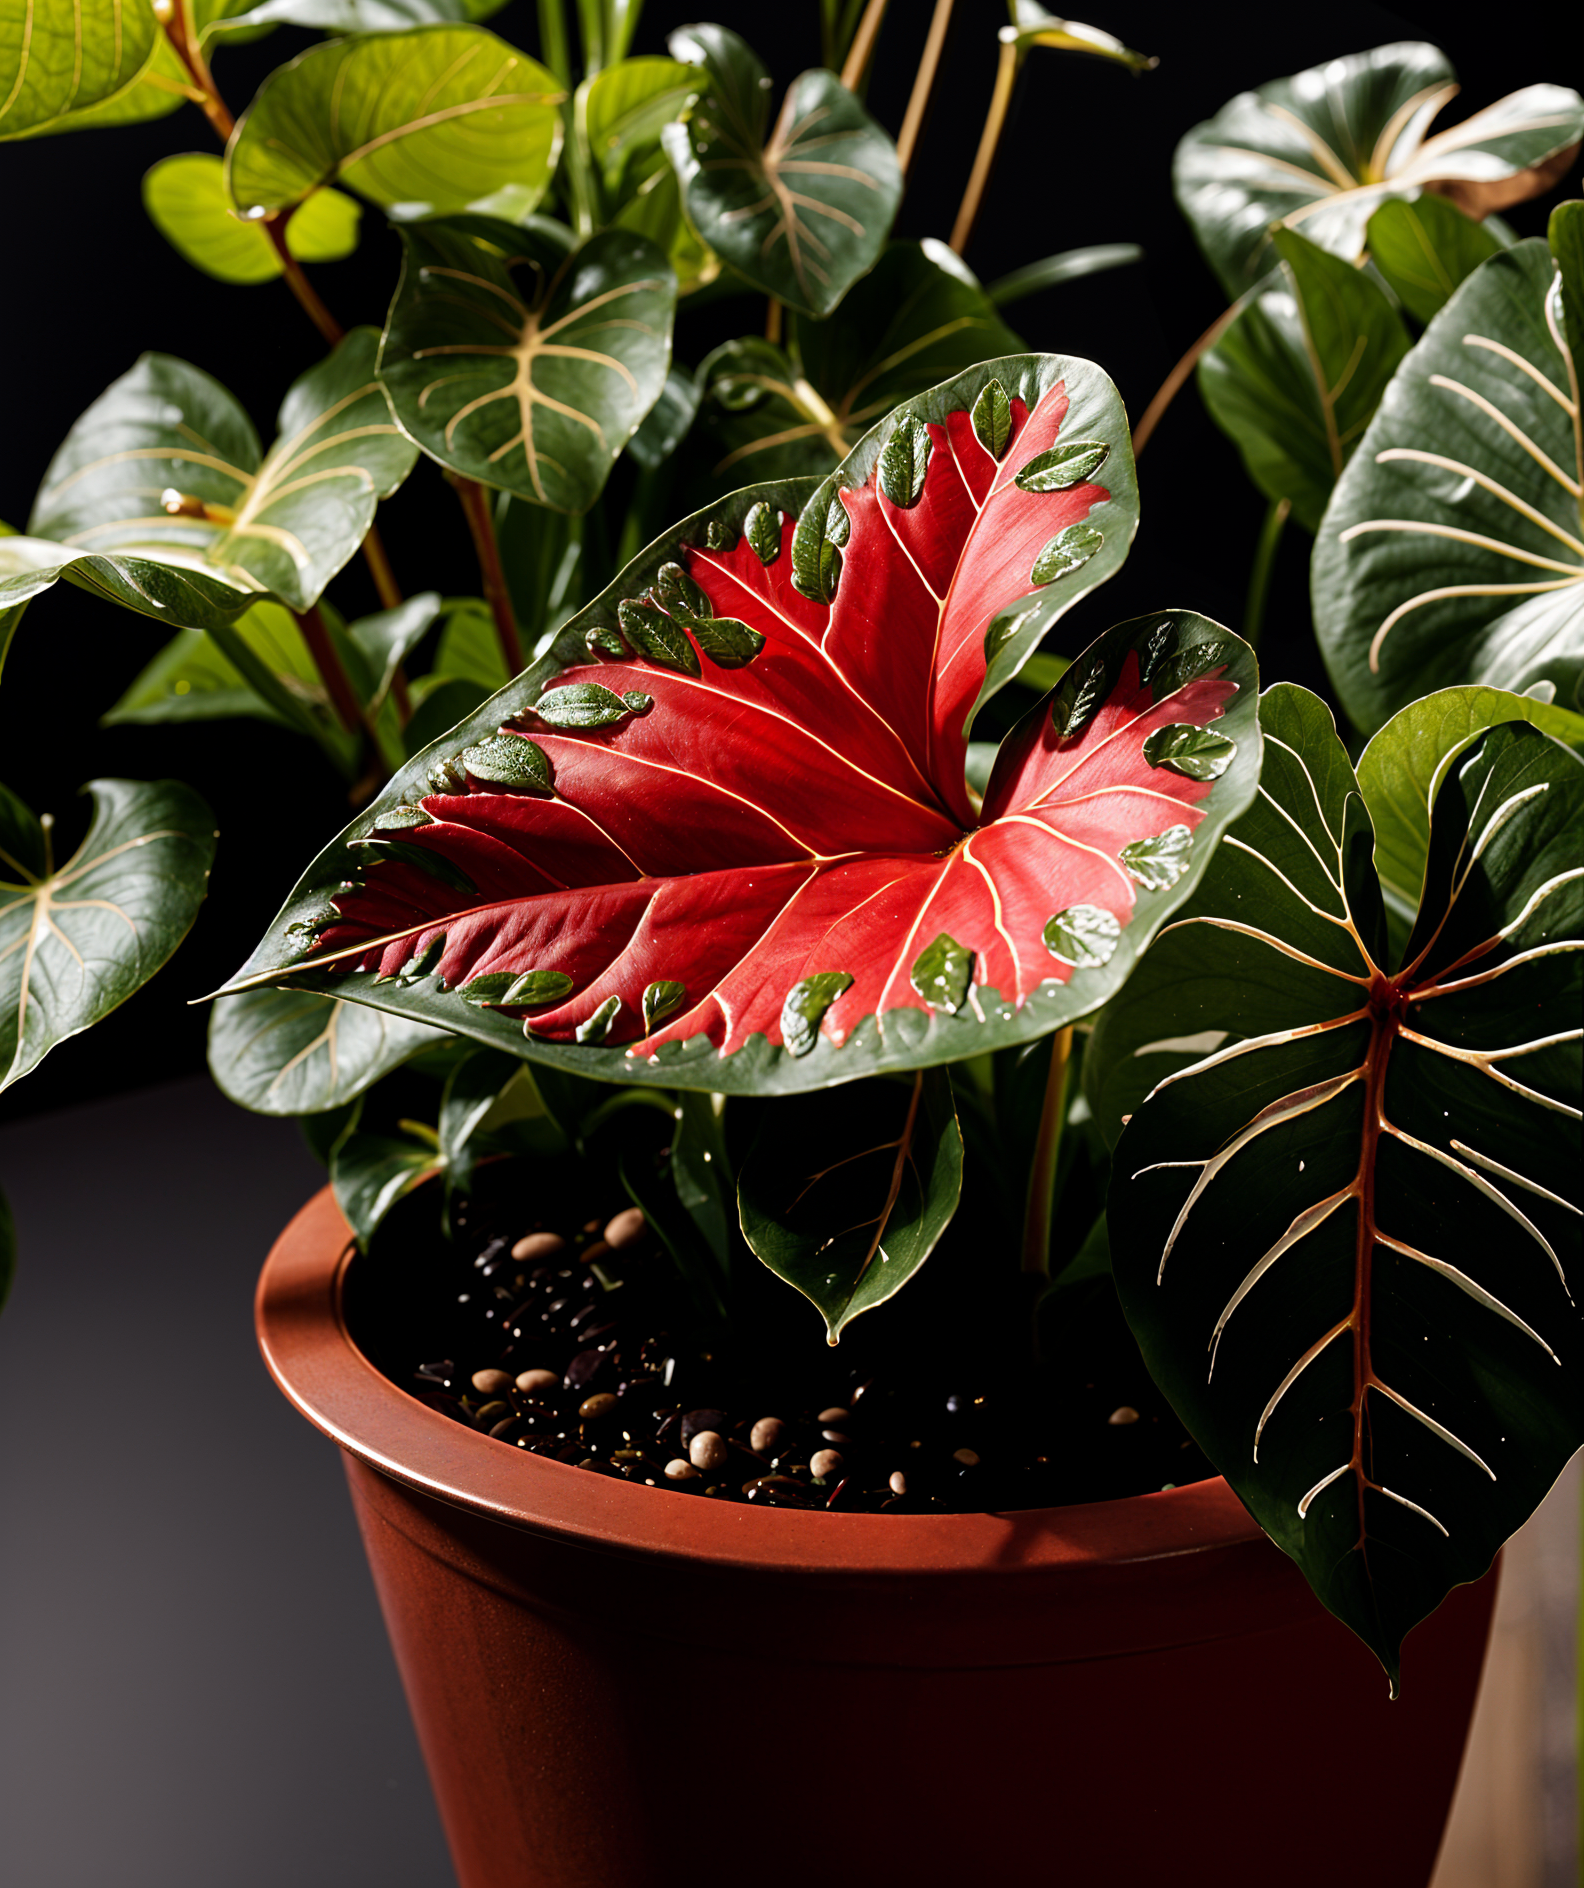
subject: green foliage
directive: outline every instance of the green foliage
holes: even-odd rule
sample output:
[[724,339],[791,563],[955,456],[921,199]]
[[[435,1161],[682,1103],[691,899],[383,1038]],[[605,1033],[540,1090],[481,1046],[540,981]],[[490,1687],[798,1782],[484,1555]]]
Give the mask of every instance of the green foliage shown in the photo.
[[[190,153],[161,159],[143,178],[143,200],[150,219],[183,258],[204,273],[222,281],[249,284],[278,279],[285,267],[261,224],[236,218],[224,184],[223,161],[214,154]],[[304,263],[336,261],[352,253],[357,244],[361,211],[356,201],[335,190],[323,189],[306,200],[289,221],[284,236],[292,255]]]

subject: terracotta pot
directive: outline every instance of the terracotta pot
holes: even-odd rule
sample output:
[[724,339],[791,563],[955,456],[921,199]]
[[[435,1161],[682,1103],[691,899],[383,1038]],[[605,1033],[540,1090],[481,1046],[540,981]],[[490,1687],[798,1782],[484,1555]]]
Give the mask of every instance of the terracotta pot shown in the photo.
[[968,1516],[823,1515],[720,1504],[595,1476],[470,1433],[394,1387],[353,1346],[339,1313],[347,1232],[327,1190],[300,1212],[272,1251],[257,1293],[258,1330],[269,1368],[297,1408],[341,1446],[370,1561],[463,1888],[818,1888],[839,1878],[871,1885],[1071,1883],[1107,1888],[1371,1883],[1410,1888],[1429,1880],[1456,1777],[1481,1666],[1496,1577],[1457,1591],[1410,1640],[1398,1704],[1370,1653],[1316,1603],[1293,1564],[1266,1540],[1222,1481],[1087,1506]]

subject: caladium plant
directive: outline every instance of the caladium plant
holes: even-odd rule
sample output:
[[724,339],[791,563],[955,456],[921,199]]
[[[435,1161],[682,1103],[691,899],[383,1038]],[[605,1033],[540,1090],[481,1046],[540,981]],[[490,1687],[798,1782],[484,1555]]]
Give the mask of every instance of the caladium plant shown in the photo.
[[[285,282],[329,350],[289,388],[273,448],[204,366],[148,354],[77,422],[46,474],[26,535],[0,535],[0,658],[30,601],[65,577],[175,632],[107,717],[128,724],[247,714],[317,741],[355,807],[214,1009],[211,1065],[244,1106],[301,1117],[361,1240],[425,1180],[443,1212],[493,1154],[585,1159],[644,1209],[693,1315],[718,1330],[769,1270],[788,1329],[861,1346],[937,1250],[965,1323],[1015,1299],[1005,1350],[1029,1383],[1120,1309],[1186,1428],[1396,1679],[1402,1635],[1521,1520],[1577,1437],[1578,1051],[1578,389],[1584,205],[1565,206],[1546,246],[1479,219],[1556,181],[1584,128],[1576,93],[1539,84],[1432,136],[1455,85],[1435,48],[1388,46],[1243,95],[1182,142],[1179,197],[1234,308],[1200,345],[1204,396],[1271,505],[1251,600],[1289,512],[1318,535],[1314,609],[1340,703],[1371,740],[1355,765],[1317,697],[1259,683],[1249,643],[1186,609],[1162,608],[1100,632],[1087,599],[1126,559],[1140,516],[1128,415],[1094,363],[1026,349],[1004,317],[1020,293],[1138,255],[1124,245],[1044,259],[984,288],[963,261],[1022,69],[1038,47],[1149,69],[1112,36],[1012,0],[988,117],[950,240],[894,241],[893,224],[942,53],[933,29],[896,143],[863,99],[884,1],[825,8],[825,62],[783,87],[736,31],[703,23],[631,58],[638,5],[580,5],[581,77],[560,0],[543,0],[537,59],[481,27],[492,0],[182,0],[171,8],[35,0],[27,42],[0,39],[0,138],[156,117],[182,96],[199,104],[225,153],[171,153],[145,179],[150,216],[191,264],[232,283]],[[146,975],[191,919],[207,864],[208,812],[182,789],[107,783],[83,850],[57,868],[44,825],[0,792],[0,987],[13,995],[12,1078]],[[403,595],[373,524],[380,502],[440,467],[463,501],[483,596]],[[384,321],[343,331],[302,267],[348,254],[375,208],[390,213],[403,259]],[[275,70],[234,120],[208,66],[228,37],[282,20],[332,33]],[[751,318],[692,347],[689,309],[755,290]],[[332,602],[360,547],[381,608]]]

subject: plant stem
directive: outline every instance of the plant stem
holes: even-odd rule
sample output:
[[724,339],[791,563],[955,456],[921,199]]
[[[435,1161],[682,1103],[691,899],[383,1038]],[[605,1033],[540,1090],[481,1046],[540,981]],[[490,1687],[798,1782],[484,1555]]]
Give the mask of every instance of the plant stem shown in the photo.
[[365,714],[332,640],[326,622],[317,604],[312,604],[305,611],[294,614],[327,693],[344,728],[349,732],[368,731]]
[[1204,353],[1217,342],[1241,312],[1248,299],[1247,293],[1227,308],[1194,343],[1173,368],[1159,389],[1133,432],[1132,445],[1135,458],[1139,455],[1174,398]]
[[491,610],[502,655],[510,675],[518,675],[525,665],[508,586],[506,582],[490,513],[490,487],[449,471],[447,476],[455,486],[471,531],[479,563],[485,596]]
[[388,560],[377,526],[371,524],[363,540],[362,551],[383,609],[389,610],[399,607],[404,599]]
[[949,241],[950,248],[961,256],[972,234],[1005,125],[1020,65],[1020,57],[1015,34],[1007,28],[1007,36],[1002,37],[996,80],[973,168]]
[[1242,627],[1243,638],[1252,647],[1258,648],[1271,576],[1284,527],[1291,509],[1290,499],[1282,498],[1269,506],[1260,534],[1251,568]]
[[1051,1230],[1058,1156],[1066,1109],[1067,1076],[1073,1034],[1070,1024],[1053,1035],[1047,1081],[1029,1180],[1022,1250],[1022,1272],[1039,1279],[1048,1279]]
[[862,84],[872,56],[877,36],[887,8],[888,0],[868,0],[866,7],[839,76],[841,84],[849,90],[856,92]]
[[783,304],[779,298],[772,296],[768,297],[765,328],[765,339],[775,345],[781,344],[783,329]]
[[282,265],[284,280],[299,304],[331,347],[338,345],[344,338],[345,332],[320,298],[288,246],[285,232],[290,213],[272,212],[263,219],[261,225],[276,251]]
[[173,50],[192,78],[200,96],[198,101],[223,145],[227,143],[235,129],[234,120],[219,94],[202,52],[193,33],[186,0],[154,0],[153,12]]
[[563,0],[538,0],[537,7],[541,55],[544,63],[564,86],[571,87],[571,67],[568,35]]
[[939,62],[949,27],[955,0],[937,0],[897,144],[897,154],[901,171],[906,178],[923,126],[938,73]]

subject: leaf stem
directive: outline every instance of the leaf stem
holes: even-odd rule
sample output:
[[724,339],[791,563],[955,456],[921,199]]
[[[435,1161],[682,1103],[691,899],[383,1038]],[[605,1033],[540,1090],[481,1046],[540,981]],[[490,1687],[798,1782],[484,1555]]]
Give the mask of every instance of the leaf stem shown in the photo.
[[234,132],[235,122],[219,93],[193,29],[188,0],[154,0],[153,12],[174,52],[190,74],[199,93],[198,102],[222,143],[227,143]]
[[1070,1025],[1054,1033],[1044,1097],[1029,1179],[1022,1249],[1022,1273],[1041,1279],[1049,1279],[1049,1254],[1059,1148],[1066,1111],[1067,1080],[1073,1032]]
[[1167,409],[1203,354],[1217,342],[1241,312],[1252,294],[1251,290],[1231,305],[1198,338],[1172,369],[1155,395],[1133,432],[1132,447],[1135,458],[1141,453]]
[[938,73],[939,63],[950,24],[954,0],[937,0],[897,144],[897,153],[900,169],[906,178],[926,117]]
[[1269,506],[1259,537],[1251,568],[1242,627],[1243,638],[1252,647],[1257,648],[1262,628],[1270,581],[1283,530],[1291,508],[1291,500],[1283,497]]
[[508,585],[505,578],[490,512],[490,487],[449,471],[446,475],[455,486],[472,535],[481,573],[485,597],[494,620],[499,646],[509,674],[516,677],[525,665]]
[[561,84],[571,90],[572,76],[568,34],[563,0],[538,0],[537,7],[541,55],[544,63],[554,74]]
[[362,551],[383,609],[389,610],[399,607],[404,599],[391,567],[376,525],[371,524],[363,540]]
[[864,80],[889,0],[869,0],[840,73],[840,83],[850,91],[857,92]]
[[948,246],[961,256],[971,237],[1004,129],[1021,61],[1015,29],[1003,29],[995,84],[971,175],[958,211]]
[[345,332],[319,296],[287,244],[286,227],[291,212],[272,212],[262,219],[262,228],[277,252],[287,286],[326,342],[333,348],[344,339]]
[[333,706],[344,728],[351,733],[367,728],[363,709],[334,645],[321,610],[317,604],[311,604],[305,611],[293,613]]
[[765,339],[775,346],[781,343],[783,331],[783,304],[779,298],[772,296],[768,298],[765,327]]

